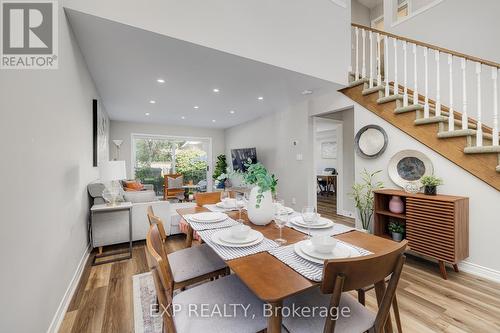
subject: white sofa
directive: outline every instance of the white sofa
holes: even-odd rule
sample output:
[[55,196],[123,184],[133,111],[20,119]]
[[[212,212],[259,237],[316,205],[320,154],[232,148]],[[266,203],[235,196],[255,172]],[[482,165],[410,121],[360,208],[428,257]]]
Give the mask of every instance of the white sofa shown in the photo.
[[[167,201],[158,201],[153,191],[142,191],[140,192],[125,193],[124,200],[132,202],[132,235],[134,241],[145,239],[149,228],[149,222],[147,216],[147,207],[151,205],[155,214],[163,220],[167,234],[171,235],[180,233],[179,222],[181,217],[176,213],[176,209],[195,206],[195,203],[171,203]],[[129,220],[128,211],[123,211],[119,211],[94,214],[91,231],[92,235],[92,247],[97,247],[129,242]],[[89,188],[89,192],[95,203],[101,203],[99,195],[103,191],[94,184],[93,189]]]

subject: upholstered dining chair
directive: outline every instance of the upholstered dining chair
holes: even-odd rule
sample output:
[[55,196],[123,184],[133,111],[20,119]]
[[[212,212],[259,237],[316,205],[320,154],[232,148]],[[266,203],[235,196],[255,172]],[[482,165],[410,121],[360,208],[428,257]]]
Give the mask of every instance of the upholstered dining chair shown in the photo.
[[[204,332],[208,333],[233,332],[262,332],[266,330],[267,320],[263,315],[263,302],[256,297],[235,275],[228,275],[212,281],[195,286],[173,296],[170,280],[170,272],[167,261],[156,251],[155,238],[158,239],[155,225],[151,225],[147,238],[147,252],[149,268],[153,276],[159,304],[159,312],[162,313],[164,326],[162,332],[175,333],[181,333]],[[208,316],[192,315],[193,307],[199,305],[208,306],[209,312],[216,307],[222,308],[223,305],[240,304],[248,308],[246,314],[240,306],[235,307],[235,313],[228,317],[216,315]],[[201,312],[201,307],[197,307],[195,311]]]
[[[327,316],[301,317],[290,316],[283,319],[283,325],[290,333],[315,332],[331,333],[335,332],[350,333],[356,333],[368,331],[370,333],[383,333],[386,327],[392,327],[388,320],[391,304],[396,292],[405,259],[404,253],[408,241],[402,241],[395,249],[381,254],[335,260],[324,261],[323,280],[319,288],[314,288],[284,301],[284,307],[323,307],[329,310]],[[360,289],[371,284],[375,285],[377,295],[380,300],[377,313],[373,313],[361,304],[352,296],[346,292]],[[349,315],[342,315],[343,309],[349,308]],[[385,279],[390,276],[387,289]]]
[[184,195],[185,190],[182,188],[184,179],[182,174],[176,173],[178,174],[168,174],[164,175],[164,200],[173,199],[178,199]]
[[224,261],[206,244],[183,249],[167,254],[164,241],[160,231],[163,227],[162,220],[155,216],[152,216],[152,223],[146,238],[148,250],[152,249],[161,256],[166,266],[166,276],[169,286],[168,290],[172,292],[176,289],[182,290],[186,287],[200,282],[206,280],[217,278],[229,274],[230,272]]

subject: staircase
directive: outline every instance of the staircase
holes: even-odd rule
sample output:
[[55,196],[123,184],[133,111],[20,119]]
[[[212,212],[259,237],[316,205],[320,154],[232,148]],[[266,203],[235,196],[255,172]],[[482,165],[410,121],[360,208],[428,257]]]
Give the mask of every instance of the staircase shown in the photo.
[[[498,119],[498,72],[500,64],[484,60],[359,25],[353,23],[353,65],[349,70],[349,86],[341,90],[345,95],[483,181],[500,191],[500,153]],[[475,97],[475,119],[467,113],[468,100]],[[491,79],[489,83],[480,76],[484,68],[491,71]],[[460,91],[461,95],[455,93],[456,85],[453,77],[461,77]],[[441,75],[441,61],[447,59],[447,72]],[[475,66],[472,80],[466,66],[471,64]],[[429,68],[429,55],[431,51],[434,59],[433,67]],[[424,85],[424,95],[418,94],[417,87]],[[398,70],[403,72],[402,85],[399,84]],[[430,93],[430,75],[432,75],[434,92]],[[447,91],[441,91],[441,81],[445,81]],[[487,118],[493,126],[488,126],[481,120]],[[458,112],[454,105],[460,104],[463,112]],[[449,106],[441,105],[443,98],[448,102]],[[454,60],[459,60],[460,67],[454,65]],[[408,55],[410,48],[412,54],[410,60]],[[409,83],[410,75],[412,80],[411,87]]]

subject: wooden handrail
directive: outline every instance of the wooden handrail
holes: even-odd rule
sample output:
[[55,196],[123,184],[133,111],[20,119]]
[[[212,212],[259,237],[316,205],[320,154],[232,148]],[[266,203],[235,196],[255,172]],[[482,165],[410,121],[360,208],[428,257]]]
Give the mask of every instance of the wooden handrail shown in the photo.
[[462,58],[489,66],[493,67],[500,68],[500,64],[495,62],[486,60],[476,57],[467,55],[459,52],[444,48],[434,45],[422,42],[408,38],[390,33],[375,29],[369,27],[354,23],[351,24],[351,25],[358,28],[374,32],[404,41],[424,47],[432,49],[458,57]]

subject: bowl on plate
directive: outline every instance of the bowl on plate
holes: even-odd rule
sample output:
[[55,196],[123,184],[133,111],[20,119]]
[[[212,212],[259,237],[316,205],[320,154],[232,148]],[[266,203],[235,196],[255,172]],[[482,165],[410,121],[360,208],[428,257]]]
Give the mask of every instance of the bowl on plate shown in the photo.
[[321,235],[316,235],[318,236],[314,236],[310,239],[313,247],[317,252],[325,254],[326,253],[331,253],[335,248],[337,244],[337,240],[329,236]]
[[236,205],[236,199],[232,198],[224,198],[222,201],[222,206],[225,208],[234,208]]
[[237,225],[230,228],[230,235],[236,239],[245,239],[248,235],[251,229],[249,226],[242,224],[238,225]]

